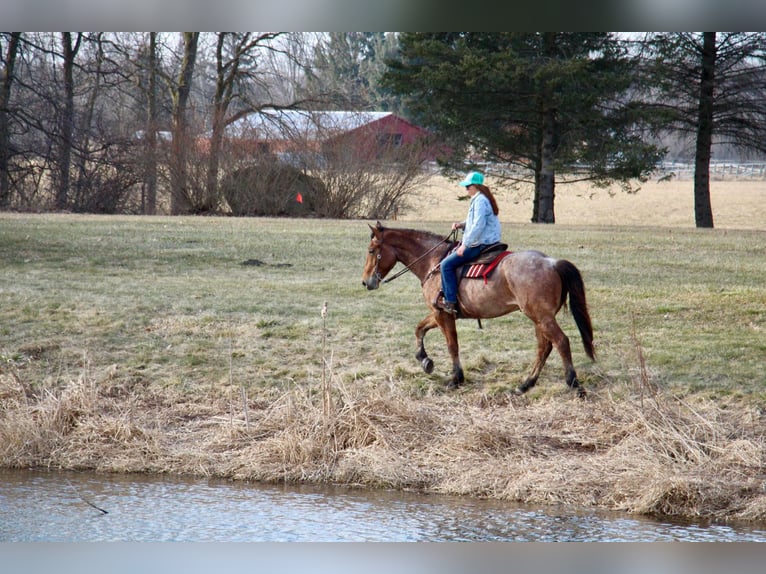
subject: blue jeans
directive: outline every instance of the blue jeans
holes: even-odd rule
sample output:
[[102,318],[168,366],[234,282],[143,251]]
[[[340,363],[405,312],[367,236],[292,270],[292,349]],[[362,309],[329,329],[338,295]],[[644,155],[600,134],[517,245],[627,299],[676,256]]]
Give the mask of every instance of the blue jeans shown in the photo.
[[457,303],[457,268],[476,258],[484,247],[483,244],[475,247],[466,247],[463,255],[459,256],[455,250],[442,260],[440,265],[442,289],[444,294],[444,298],[446,302]]

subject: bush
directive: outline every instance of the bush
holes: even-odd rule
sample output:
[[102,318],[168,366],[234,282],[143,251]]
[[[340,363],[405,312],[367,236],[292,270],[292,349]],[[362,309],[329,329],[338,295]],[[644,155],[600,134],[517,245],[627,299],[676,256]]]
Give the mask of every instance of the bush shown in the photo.
[[319,198],[326,194],[326,188],[322,181],[306,174],[297,168],[280,162],[274,158],[273,162],[262,160],[258,163],[235,170],[225,177],[221,184],[221,191],[231,209],[232,214],[238,216],[286,216],[295,217],[317,215],[316,207]]

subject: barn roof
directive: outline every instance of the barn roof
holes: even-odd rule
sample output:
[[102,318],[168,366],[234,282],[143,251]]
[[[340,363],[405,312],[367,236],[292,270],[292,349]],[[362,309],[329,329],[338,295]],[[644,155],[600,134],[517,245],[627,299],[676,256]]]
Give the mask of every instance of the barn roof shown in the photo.
[[392,115],[391,112],[312,111],[301,110],[268,110],[251,114],[233,123],[227,127],[227,136],[232,137],[247,137],[259,139],[292,139],[297,138],[314,139],[324,139],[328,137],[353,130]]

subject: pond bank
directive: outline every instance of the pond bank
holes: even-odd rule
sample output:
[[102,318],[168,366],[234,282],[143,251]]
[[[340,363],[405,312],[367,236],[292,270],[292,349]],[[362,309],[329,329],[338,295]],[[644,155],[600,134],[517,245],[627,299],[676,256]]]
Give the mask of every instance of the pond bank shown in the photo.
[[271,397],[251,397],[241,388],[224,388],[191,394],[147,386],[125,387],[109,372],[80,378],[57,390],[35,393],[6,371],[0,377],[3,416],[0,422],[0,465],[7,468],[39,468],[172,474],[279,483],[323,483],[462,495],[532,504],[568,505],[648,515],[761,521],[766,519],[762,440],[766,426],[758,409],[705,400],[591,385],[588,400],[580,401],[564,391],[534,400],[501,394],[491,396],[469,389],[459,393],[412,397],[392,385],[361,385],[350,387],[337,382],[318,389],[297,388]]

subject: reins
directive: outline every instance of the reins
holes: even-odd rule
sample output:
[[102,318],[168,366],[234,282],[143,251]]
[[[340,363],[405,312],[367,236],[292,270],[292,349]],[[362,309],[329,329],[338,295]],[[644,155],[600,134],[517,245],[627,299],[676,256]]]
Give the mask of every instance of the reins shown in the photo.
[[408,272],[417,263],[423,259],[444,243],[450,241],[454,236],[456,239],[457,229],[453,229],[451,233],[445,238],[428,250],[423,254],[401,270],[395,274],[387,278],[382,281],[383,284],[390,282]]

